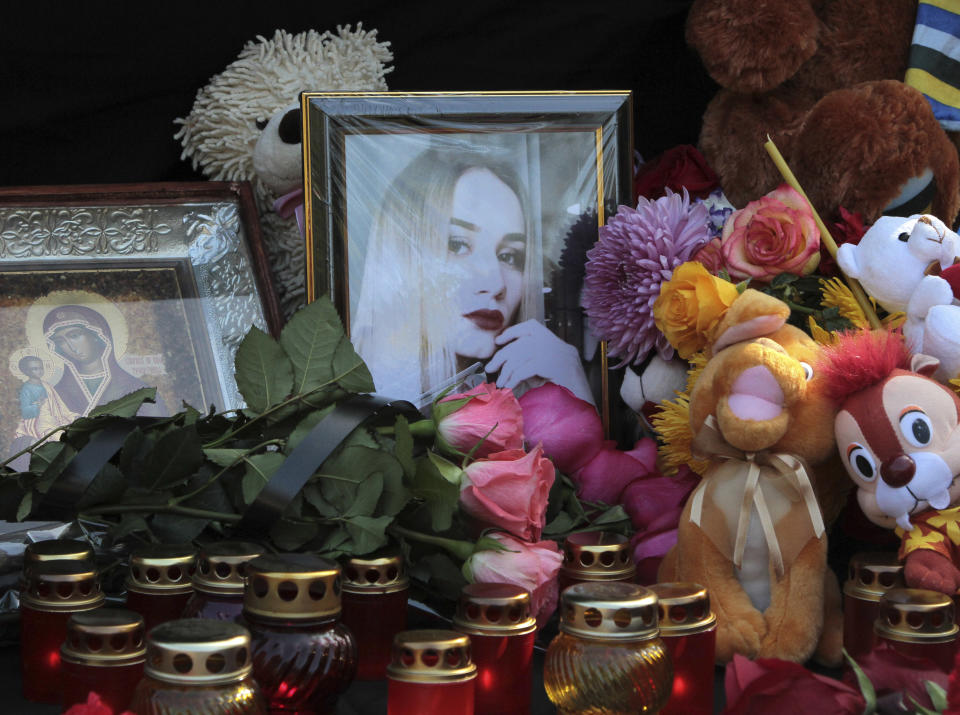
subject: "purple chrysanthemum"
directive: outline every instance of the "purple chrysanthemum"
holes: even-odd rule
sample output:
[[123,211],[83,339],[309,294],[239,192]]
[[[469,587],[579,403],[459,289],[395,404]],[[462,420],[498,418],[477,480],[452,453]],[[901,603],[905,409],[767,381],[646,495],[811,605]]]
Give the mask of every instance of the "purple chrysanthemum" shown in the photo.
[[672,357],[674,350],[655,326],[652,310],[662,282],[670,279],[674,268],[687,260],[709,240],[708,209],[701,203],[691,204],[685,188],[682,195],[668,190],[665,196],[652,201],[640,197],[636,210],[624,206],[600,229],[597,243],[587,254],[584,302],[592,333],[607,341],[608,355],[621,357],[620,365],[640,362],[654,346],[665,360]]

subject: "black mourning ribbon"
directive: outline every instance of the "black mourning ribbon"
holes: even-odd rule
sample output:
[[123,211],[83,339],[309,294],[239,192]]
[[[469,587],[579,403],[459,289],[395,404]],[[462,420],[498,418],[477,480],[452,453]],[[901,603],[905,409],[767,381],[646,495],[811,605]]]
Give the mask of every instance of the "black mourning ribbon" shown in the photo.
[[37,514],[45,518],[69,521],[75,518],[78,503],[98,474],[120,449],[129,434],[139,426],[156,421],[161,418],[135,417],[133,418],[115,419],[102,430],[94,434],[67,465],[58,477],[49,487],[37,510]]
[[290,454],[246,510],[237,527],[237,533],[262,536],[282,515],[288,506],[315,472],[351,432],[361,425],[400,414],[413,421],[423,417],[411,403],[404,401],[394,401],[380,395],[358,395],[339,403],[326,417],[321,420]]

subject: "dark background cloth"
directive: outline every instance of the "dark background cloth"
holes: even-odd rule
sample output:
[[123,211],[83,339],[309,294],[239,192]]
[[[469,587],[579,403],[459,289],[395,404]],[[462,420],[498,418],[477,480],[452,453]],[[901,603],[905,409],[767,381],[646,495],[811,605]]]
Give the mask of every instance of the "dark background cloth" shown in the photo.
[[377,0],[230,2],[63,2],[25,0],[4,5],[0,46],[0,186],[193,180],[203,178],[181,157],[174,119],[189,114],[197,91],[236,58],[245,43],[280,29],[295,33],[311,29],[322,31],[360,22],[392,46],[395,70],[386,77],[391,90],[633,90],[635,149],[648,159],[679,143],[696,143],[704,107],[716,88],[685,43],[683,26],[691,0],[642,0],[610,2],[540,2],[536,0],[419,1]]

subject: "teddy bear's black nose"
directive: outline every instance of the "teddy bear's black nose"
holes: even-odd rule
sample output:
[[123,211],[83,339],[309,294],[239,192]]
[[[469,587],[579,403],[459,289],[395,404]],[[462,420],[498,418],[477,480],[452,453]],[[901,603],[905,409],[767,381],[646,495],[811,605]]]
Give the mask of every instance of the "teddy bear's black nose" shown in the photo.
[[880,469],[881,477],[888,485],[895,488],[904,486],[910,482],[915,473],[915,462],[910,456],[901,453],[887,460],[882,464]]
[[289,144],[299,144],[301,141],[301,113],[299,108],[294,108],[285,113],[278,126],[278,135],[283,142]]

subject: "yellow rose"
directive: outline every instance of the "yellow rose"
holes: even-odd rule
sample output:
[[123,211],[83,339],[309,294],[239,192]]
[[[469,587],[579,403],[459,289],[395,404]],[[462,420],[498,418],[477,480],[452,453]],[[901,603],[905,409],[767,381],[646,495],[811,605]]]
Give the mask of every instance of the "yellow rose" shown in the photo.
[[700,262],[691,261],[682,264],[675,269],[670,280],[662,283],[659,297],[654,301],[653,312],[656,325],[682,358],[687,359],[706,346],[714,328],[738,295],[737,287],[730,282],[711,275]]

